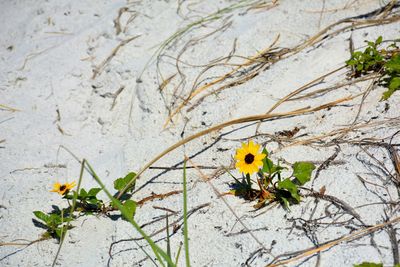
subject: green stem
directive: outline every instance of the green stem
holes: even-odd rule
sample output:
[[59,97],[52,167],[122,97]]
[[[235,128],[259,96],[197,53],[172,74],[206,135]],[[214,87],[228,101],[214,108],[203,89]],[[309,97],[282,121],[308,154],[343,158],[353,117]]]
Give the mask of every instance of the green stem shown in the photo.
[[246,174],[247,185],[248,185],[250,189],[251,187],[251,182],[250,175],[248,174]]
[[[52,266],[53,267],[55,266],[59,255],[65,238],[68,230],[70,227],[71,223],[70,221],[68,222],[66,227],[65,228],[65,234],[63,231],[64,228],[63,223],[63,209],[61,215],[62,215],[62,219],[61,230],[62,228],[60,239],[60,243],[55,257],[53,261]],[[79,190],[83,176],[83,172],[85,163],[85,159],[84,159],[81,164],[81,168],[80,173],[76,194],[73,194],[73,202],[71,207],[69,216],[72,218],[73,218],[73,213],[75,210],[77,199],[79,192]]]
[[106,194],[113,204],[115,206],[119,209],[124,218],[131,223],[134,228],[139,232],[141,236],[145,239],[152,249],[154,253],[161,265],[165,267],[165,265],[163,261],[162,262],[162,258],[167,261],[167,263],[171,265],[171,266],[175,266],[170,257],[158,246],[150,238],[140,227],[133,218],[130,217],[129,214],[125,208],[118,199],[114,198],[111,194],[106,188],[91,166],[88,162],[85,162],[87,167],[88,167],[90,173]]

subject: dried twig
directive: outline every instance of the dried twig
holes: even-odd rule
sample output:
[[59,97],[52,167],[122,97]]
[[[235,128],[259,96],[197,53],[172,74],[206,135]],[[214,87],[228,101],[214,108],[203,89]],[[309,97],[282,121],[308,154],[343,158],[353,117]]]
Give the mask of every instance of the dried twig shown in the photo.
[[162,194],[153,194],[149,196],[144,198],[137,202],[138,205],[141,206],[145,203],[149,201],[152,201],[156,199],[163,199],[170,196],[182,193],[182,190],[177,190]]
[[400,217],[396,217],[396,218],[386,222],[382,223],[357,231],[353,233],[331,241],[323,244],[318,247],[314,247],[304,250],[299,253],[294,253],[298,255],[286,260],[279,260],[280,256],[276,257],[270,264],[266,265],[266,267],[273,267],[285,265],[313,255],[331,248],[344,242],[347,242],[355,240],[367,235],[371,234],[388,226],[396,224],[400,221]]
[[133,36],[119,43],[112,51],[108,57],[104,60],[97,66],[93,69],[93,72],[92,79],[95,79],[104,69],[104,68],[112,59],[118,52],[121,48],[130,42],[141,36],[142,35],[135,35],[137,36]]

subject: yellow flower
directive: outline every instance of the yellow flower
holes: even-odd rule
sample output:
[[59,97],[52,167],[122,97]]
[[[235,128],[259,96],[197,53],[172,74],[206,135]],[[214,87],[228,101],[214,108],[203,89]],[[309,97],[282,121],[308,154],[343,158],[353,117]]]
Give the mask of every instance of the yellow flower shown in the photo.
[[56,192],[61,195],[65,195],[71,189],[76,186],[76,184],[75,182],[69,183],[61,184],[57,182],[56,182],[53,187],[53,190],[49,191],[52,192]]
[[262,161],[265,157],[266,155],[258,152],[260,147],[260,145],[254,143],[251,140],[247,143],[249,144],[243,143],[241,148],[237,149],[235,158],[237,162],[236,163],[236,168],[241,172],[245,174],[249,174],[250,175],[258,171],[261,166],[263,166],[263,162]]

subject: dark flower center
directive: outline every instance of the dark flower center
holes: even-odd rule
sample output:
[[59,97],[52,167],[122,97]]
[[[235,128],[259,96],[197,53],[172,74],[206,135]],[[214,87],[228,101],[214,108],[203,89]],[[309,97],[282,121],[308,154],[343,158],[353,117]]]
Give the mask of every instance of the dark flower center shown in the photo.
[[254,162],[254,155],[250,153],[246,155],[245,158],[245,162],[246,164],[250,164]]
[[63,186],[60,186],[59,190],[60,188],[60,191],[64,191],[66,189],[66,185],[61,185]]

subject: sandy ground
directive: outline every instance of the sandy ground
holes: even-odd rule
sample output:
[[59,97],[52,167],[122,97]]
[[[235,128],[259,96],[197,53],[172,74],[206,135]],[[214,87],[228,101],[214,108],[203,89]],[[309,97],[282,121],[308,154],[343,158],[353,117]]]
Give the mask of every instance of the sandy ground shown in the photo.
[[[51,211],[51,205],[67,206],[63,199],[49,191],[56,180],[62,182],[78,180],[80,165],[68,151],[89,161],[108,187],[112,188],[113,180],[131,171],[137,171],[165,149],[186,137],[220,123],[245,116],[265,113],[279,100],[305,84],[344,65],[350,54],[350,43],[357,49],[364,48],[364,40],[374,40],[381,34],[386,41],[400,37],[400,21],[360,26],[355,22],[375,19],[383,14],[370,13],[386,5],[389,1],[372,0],[302,1],[298,0],[248,1],[249,5],[231,10],[223,9],[240,1],[9,1],[0,2],[0,182],[0,241],[4,243],[38,239],[44,231],[32,224],[33,210]],[[383,146],[360,144],[364,141],[388,143],[399,128],[399,92],[386,102],[379,101],[384,88],[372,86],[370,80],[283,103],[272,112],[283,113],[306,107],[315,107],[344,98],[356,96],[331,107],[296,116],[267,120],[261,124],[256,135],[257,122],[235,124],[194,139],[161,158],[152,167],[181,167],[185,155],[190,156],[193,164],[215,168],[230,165],[236,148],[249,138],[266,145],[275,160],[284,159],[288,162],[311,161],[320,167],[318,177],[305,186],[318,191],[324,187],[329,198],[306,197],[289,212],[277,204],[255,211],[253,204],[233,196],[223,197],[243,223],[238,221],[228,207],[196,170],[189,168],[189,210],[199,207],[189,218],[190,250],[192,266],[266,266],[276,257],[280,260],[300,254],[301,250],[312,248],[399,217],[399,194],[394,180],[399,178],[392,160],[397,151]],[[144,241],[122,240],[140,237],[127,222],[102,216],[86,216],[73,223],[75,227],[68,234],[57,261],[59,266],[153,266],[139,246],[152,253]],[[386,267],[398,260],[399,225],[393,224],[356,239],[333,246],[323,252],[291,262],[288,266],[347,266],[364,261],[383,262]],[[27,247],[7,245],[0,247],[0,266],[47,266],[52,264],[58,247],[57,240],[46,240]],[[148,169],[139,178],[133,199],[137,201],[154,193],[160,194],[182,189],[182,170]],[[182,213],[182,194],[177,194],[164,199],[149,202],[138,208],[135,218],[141,225],[166,214],[156,206],[178,211],[170,220],[178,220]],[[316,82],[301,95],[346,82],[346,68]],[[204,173],[212,178],[211,183],[221,192],[227,192],[232,179],[226,172],[216,176],[214,170],[204,169]],[[304,43],[329,25],[353,17],[353,25],[344,23],[328,29],[312,43]],[[181,227],[171,238],[174,256],[183,239]],[[361,127],[304,143],[298,142],[352,126]],[[143,228],[149,234],[165,227],[165,219]],[[278,133],[296,128],[301,129],[293,138],[286,138]],[[165,230],[152,238],[165,248]],[[85,173],[83,187],[96,186],[96,182]],[[272,53],[296,47],[297,51],[276,56]],[[233,82],[258,69],[257,74],[239,82]],[[270,52],[252,61],[248,59],[261,54],[270,46]],[[226,10],[208,20],[198,21],[218,11]],[[332,162],[326,169],[320,165],[331,156]],[[399,16],[399,8],[394,8],[387,16]],[[190,93],[203,86],[204,90],[190,98]],[[395,135],[391,141],[395,145],[400,139]],[[178,32],[177,38],[163,43]],[[180,263],[184,263],[182,252]]]

